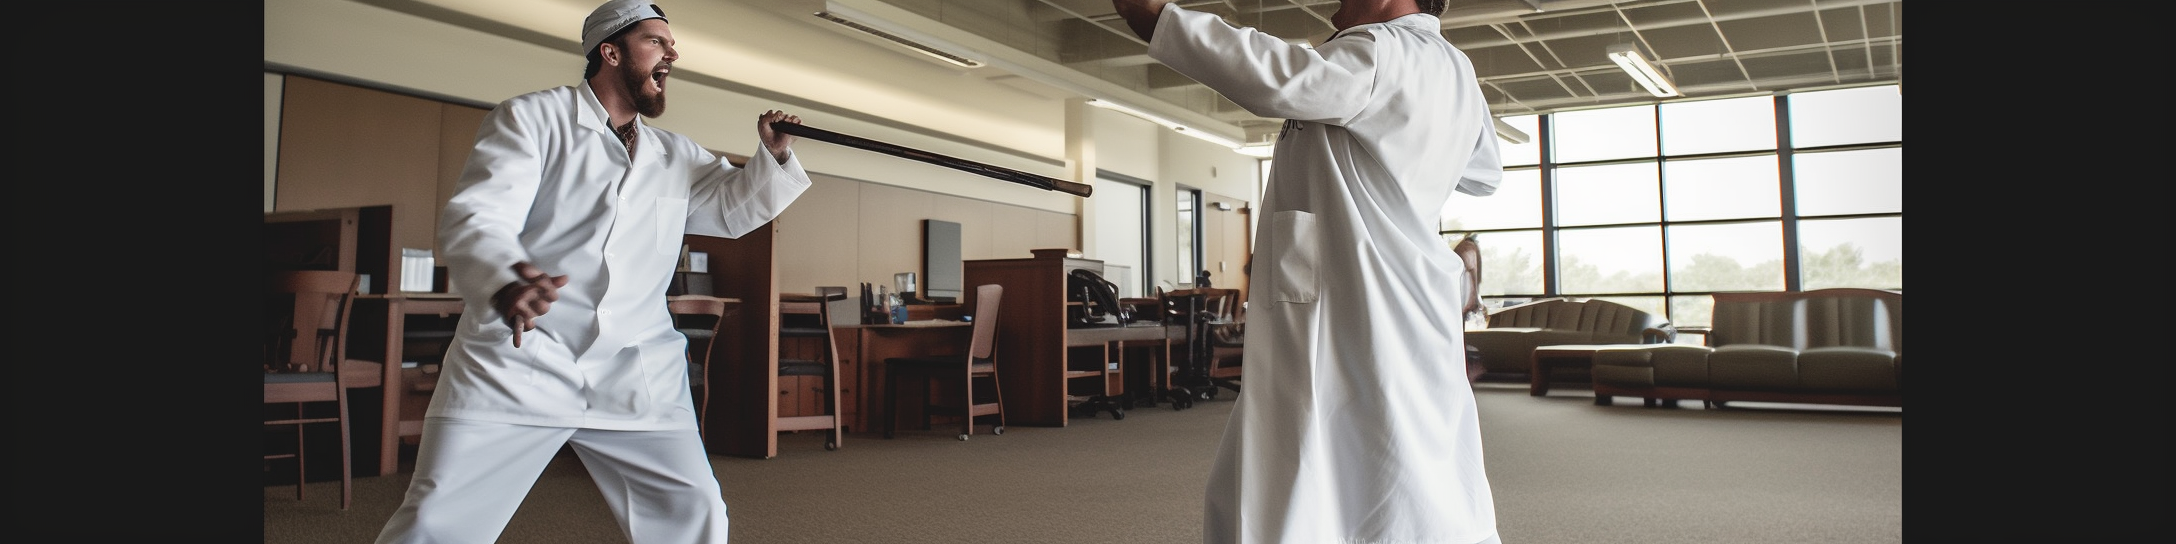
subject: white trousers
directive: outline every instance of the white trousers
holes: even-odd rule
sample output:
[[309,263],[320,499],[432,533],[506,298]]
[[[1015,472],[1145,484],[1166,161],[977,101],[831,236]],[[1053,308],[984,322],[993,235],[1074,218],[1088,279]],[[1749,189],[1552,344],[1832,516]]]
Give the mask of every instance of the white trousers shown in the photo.
[[422,431],[415,472],[404,500],[377,537],[378,544],[489,544],[497,541],[513,514],[562,445],[570,445],[590,474],[629,541],[636,544],[726,543],[729,522],[720,487],[697,430],[625,431],[530,426],[427,417]]

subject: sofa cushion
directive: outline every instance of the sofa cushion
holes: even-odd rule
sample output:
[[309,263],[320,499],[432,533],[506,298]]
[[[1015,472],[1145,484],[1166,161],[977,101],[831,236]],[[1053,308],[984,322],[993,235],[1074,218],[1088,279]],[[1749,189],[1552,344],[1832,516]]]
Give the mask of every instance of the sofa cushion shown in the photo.
[[1887,393],[1900,391],[1894,353],[1884,349],[1850,346],[1834,346],[1807,349],[1800,352],[1797,359],[1801,385],[1808,392],[1874,393]]
[[1596,350],[1592,356],[1591,376],[1594,383],[1600,385],[1611,385],[1628,388],[1651,388],[1656,385],[1652,354],[1647,350],[1609,348]]
[[1709,388],[1763,391],[1788,391],[1800,387],[1797,366],[1797,350],[1779,346],[1755,344],[1735,344],[1715,347],[1708,357]]
[[1703,346],[1675,344],[1661,344],[1644,348],[1652,354],[1652,361],[1655,371],[1655,386],[1693,388],[1708,388],[1710,371],[1709,357],[1713,349]]

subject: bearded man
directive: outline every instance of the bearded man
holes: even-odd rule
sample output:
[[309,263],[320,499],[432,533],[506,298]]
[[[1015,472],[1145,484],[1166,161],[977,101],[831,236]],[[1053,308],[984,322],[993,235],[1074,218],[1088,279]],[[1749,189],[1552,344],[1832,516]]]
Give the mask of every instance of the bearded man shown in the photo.
[[572,448],[595,481],[629,541],[636,543],[726,543],[728,519],[719,484],[700,438],[690,389],[685,337],[676,331],[664,301],[685,233],[735,238],[771,221],[812,184],[789,148],[795,137],[771,130],[771,122],[801,123],[798,117],[773,110],[761,114],[755,127],[763,149],[739,168],[684,136],[643,123],[665,112],[667,83],[680,56],[663,8],[647,0],[612,0],[596,8],[581,27],[581,47],[588,60],[582,84],[527,93],[502,102],[485,116],[472,153],[440,218],[439,236],[452,290],[462,296],[465,306],[423,425],[413,479],[402,504],[383,528],[377,543],[495,542],[541,472],[564,445]]

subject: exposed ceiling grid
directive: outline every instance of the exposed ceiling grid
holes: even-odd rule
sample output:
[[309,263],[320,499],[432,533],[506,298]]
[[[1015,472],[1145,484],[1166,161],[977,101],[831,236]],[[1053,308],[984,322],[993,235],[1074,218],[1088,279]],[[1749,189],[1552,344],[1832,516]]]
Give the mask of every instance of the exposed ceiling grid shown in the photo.
[[[1470,57],[1493,114],[1501,116],[1810,90],[1848,86],[1901,83],[1901,0],[1456,0],[1441,17],[1441,34]],[[831,9],[913,14],[862,23],[900,36],[973,36],[1008,51],[952,51],[1044,60],[1034,67],[1015,62],[957,69],[962,75],[995,82],[1040,81],[1059,92],[1078,94],[1089,88],[1119,88],[1132,94],[1080,98],[1125,99],[1129,106],[1156,114],[1223,123],[1196,127],[1257,142],[1273,138],[1280,121],[1255,117],[1216,93],[1146,57],[1146,46],[1115,13],[1108,0],[734,0],[779,11],[802,13]],[[1330,36],[1339,0],[1180,0],[1176,5],[1213,14],[1294,43],[1309,43]],[[527,39],[564,34],[564,22],[541,23],[527,10],[484,0],[354,0]],[[1658,98],[1648,94],[1605,57],[1607,46],[1632,42],[1678,87],[1681,97]],[[733,19],[674,21],[691,35],[744,33]],[[902,54],[927,60],[907,45],[894,45]],[[555,0],[555,8],[587,4],[581,0]],[[839,25],[827,25],[831,31],[855,32]]]

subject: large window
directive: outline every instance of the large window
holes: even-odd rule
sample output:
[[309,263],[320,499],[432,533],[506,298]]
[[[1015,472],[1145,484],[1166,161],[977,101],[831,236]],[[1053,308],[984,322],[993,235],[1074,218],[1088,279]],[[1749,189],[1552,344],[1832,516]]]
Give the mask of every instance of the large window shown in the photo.
[[1122,297],[1142,297],[1152,283],[1150,243],[1149,185],[1146,181],[1099,169],[1092,197],[1097,228],[1098,259],[1103,260],[1106,268],[1106,279],[1118,285]]
[[1201,205],[1201,190],[1177,186],[1175,190],[1177,216],[1175,220],[1176,247],[1177,251],[1175,257],[1178,264],[1179,280],[1179,288],[1192,288],[1196,277],[1202,269],[1203,258],[1201,248],[1202,244]]
[[1838,286],[1902,290],[1902,99],[1895,85],[1886,85],[1505,117],[1501,120],[1533,136],[1527,144],[1498,141],[1506,171],[1502,186],[1488,198],[1455,193],[1442,212],[1441,229],[1447,244],[1470,232],[1478,237],[1487,274],[1479,291],[1493,307],[1546,297],[1599,298],[1663,314],[1680,327],[1709,326],[1712,293],[1727,291],[1800,291]]

